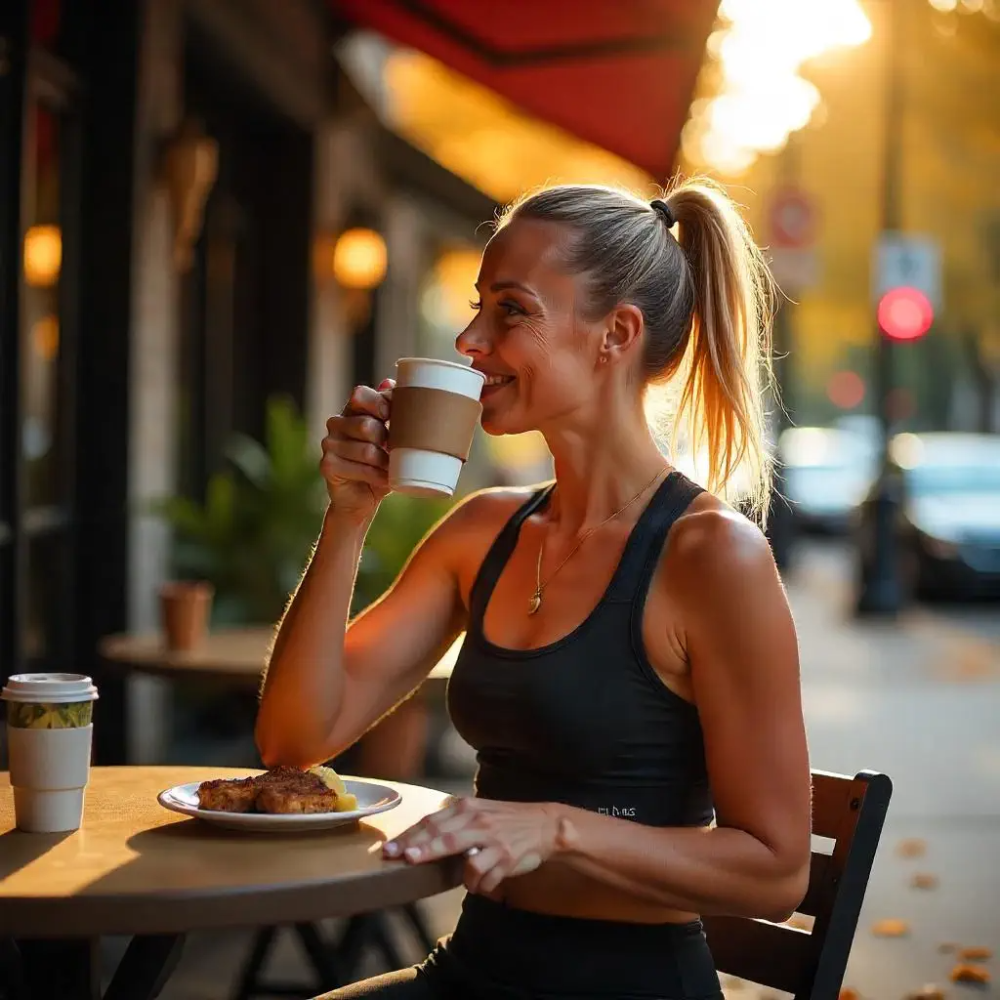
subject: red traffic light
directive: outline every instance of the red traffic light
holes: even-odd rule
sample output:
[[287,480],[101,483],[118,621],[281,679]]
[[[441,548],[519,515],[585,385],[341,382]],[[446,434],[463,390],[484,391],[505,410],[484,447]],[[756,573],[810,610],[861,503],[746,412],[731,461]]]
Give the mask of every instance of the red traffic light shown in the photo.
[[925,335],[933,323],[934,315],[933,306],[925,294],[918,289],[904,286],[891,289],[882,296],[877,308],[877,319],[879,327],[888,339],[899,341],[914,341]]

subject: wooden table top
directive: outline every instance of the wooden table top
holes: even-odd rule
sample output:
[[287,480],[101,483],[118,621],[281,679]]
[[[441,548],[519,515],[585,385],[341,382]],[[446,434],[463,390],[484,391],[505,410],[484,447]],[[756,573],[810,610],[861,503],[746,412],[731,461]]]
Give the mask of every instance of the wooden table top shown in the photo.
[[7,772],[0,772],[0,936],[47,937],[169,933],[212,928],[272,925],[354,914],[419,900],[453,888],[461,883],[461,863],[455,858],[442,863],[415,866],[382,859],[381,844],[442,806],[449,796],[433,789],[386,781],[403,794],[398,807],[342,828],[322,832],[274,834],[229,831],[162,808],[156,794],[179,783],[254,773],[243,769],[184,767],[99,767],[92,770],[82,829],[70,834],[28,834],[14,829],[13,799]]
[[[198,648],[187,652],[173,652],[166,648],[162,634],[156,632],[139,634],[124,633],[104,637],[99,646],[100,655],[107,661],[135,671],[174,678],[188,676],[254,683],[259,683],[274,633],[274,626],[246,626],[212,630]],[[463,634],[435,666],[427,679],[433,682],[447,682],[463,639]]]

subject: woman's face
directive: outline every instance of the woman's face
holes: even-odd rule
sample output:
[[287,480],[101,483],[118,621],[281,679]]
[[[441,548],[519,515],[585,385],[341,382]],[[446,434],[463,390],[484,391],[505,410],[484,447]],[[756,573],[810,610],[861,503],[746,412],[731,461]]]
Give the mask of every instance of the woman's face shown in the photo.
[[598,324],[588,323],[581,317],[584,287],[581,277],[569,274],[561,265],[568,247],[569,233],[559,224],[526,219],[513,221],[498,232],[486,246],[477,283],[476,317],[458,337],[455,346],[488,376],[482,395],[484,429],[490,434],[513,434],[544,427],[595,403],[595,383],[600,343]]

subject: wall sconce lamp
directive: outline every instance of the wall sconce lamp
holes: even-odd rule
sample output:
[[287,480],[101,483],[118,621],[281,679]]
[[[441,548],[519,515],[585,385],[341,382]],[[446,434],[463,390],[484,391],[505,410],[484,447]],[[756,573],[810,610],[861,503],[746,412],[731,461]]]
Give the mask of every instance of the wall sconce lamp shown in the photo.
[[38,288],[51,288],[58,282],[62,260],[62,244],[60,227],[53,225],[37,225],[29,228],[25,234],[23,244],[23,264],[24,280],[28,286]]
[[387,249],[383,237],[376,231],[366,228],[353,228],[347,230],[339,236],[334,247],[332,265],[334,277],[343,288],[370,291],[379,286],[385,278],[387,267]]
[[372,292],[385,280],[388,264],[388,255],[385,240],[378,232],[370,228],[360,226],[347,229],[338,236],[326,235],[319,236],[314,245],[314,269],[317,282],[324,284],[333,279],[341,290],[341,301],[350,326],[355,330],[363,326],[370,316]]
[[205,133],[201,123],[194,119],[185,119],[174,134],[167,139],[162,148],[160,164],[162,177],[170,197],[174,228],[173,251],[175,266],[182,271],[188,270],[192,264],[194,247],[201,233],[205,206],[217,176],[218,168],[218,142]]

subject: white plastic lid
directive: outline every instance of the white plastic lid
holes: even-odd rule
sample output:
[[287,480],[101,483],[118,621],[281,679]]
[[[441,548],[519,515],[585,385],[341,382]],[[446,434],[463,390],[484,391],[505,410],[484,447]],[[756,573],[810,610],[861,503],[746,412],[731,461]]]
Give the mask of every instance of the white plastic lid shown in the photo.
[[11,676],[0,693],[0,699],[16,702],[35,703],[67,703],[94,700],[98,698],[98,692],[90,677],[84,675],[68,673],[25,673]]

